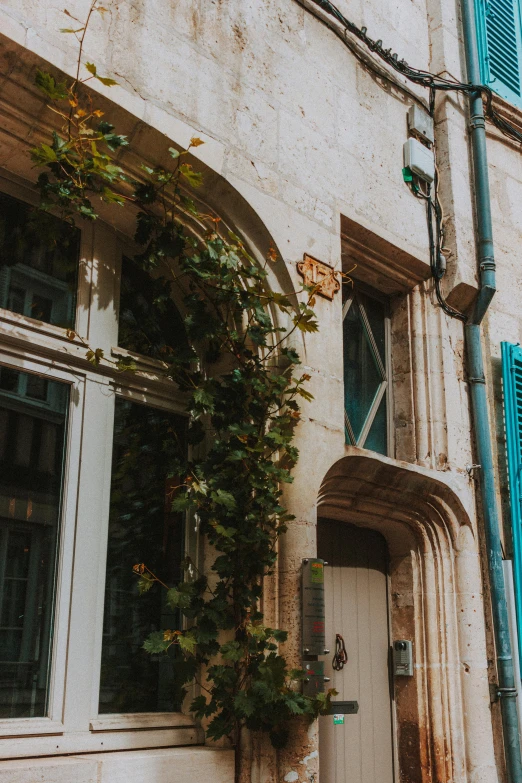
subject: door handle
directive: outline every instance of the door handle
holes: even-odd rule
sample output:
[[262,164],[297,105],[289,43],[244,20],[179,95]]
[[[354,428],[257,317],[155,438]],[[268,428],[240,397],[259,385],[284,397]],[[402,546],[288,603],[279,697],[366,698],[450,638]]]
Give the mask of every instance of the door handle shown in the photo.
[[335,650],[332,662],[332,668],[337,671],[341,671],[348,660],[347,653],[343,636],[340,634],[336,634],[335,645]]

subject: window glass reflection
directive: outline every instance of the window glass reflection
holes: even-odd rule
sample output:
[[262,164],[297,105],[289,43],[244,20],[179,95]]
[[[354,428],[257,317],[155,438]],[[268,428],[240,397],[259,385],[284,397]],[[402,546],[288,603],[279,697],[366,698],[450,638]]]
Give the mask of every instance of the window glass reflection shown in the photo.
[[363,322],[357,302],[353,302],[343,322],[344,358],[344,380],[345,408],[357,442],[382,381],[382,376],[376,361],[367,330]]
[[46,715],[50,662],[57,546],[62,488],[66,415],[69,393],[68,385],[1,366],[0,371],[0,718],[40,717]]
[[118,346],[151,357],[161,359],[174,349],[179,350],[187,347],[187,339],[182,319],[171,297],[171,285],[164,277],[153,278],[130,259],[125,257],[122,260],[119,319]]
[[78,284],[79,230],[60,220],[47,214],[40,213],[26,204],[5,194],[0,194],[0,307],[51,324],[67,328],[74,328],[75,316],[76,294]]
[[343,346],[345,417],[347,442],[382,454],[387,454],[387,391],[383,385],[387,382],[385,369],[386,361],[386,309],[384,304],[360,292],[350,294],[350,298],[347,302],[343,322]]
[[156,586],[143,596],[138,595],[137,580],[132,571],[133,564],[143,562],[168,585],[177,584],[181,578],[180,564],[183,548],[183,516],[171,511],[172,490],[180,481],[168,476],[168,467],[183,446],[183,421],[172,414],[117,398],[116,402],[111,490],[99,712],[103,713],[156,712],[179,710],[180,700],[175,681],[175,652],[172,647],[168,655],[151,656],[142,649],[143,642],[152,631],[180,628],[180,616],[165,606],[165,591]]

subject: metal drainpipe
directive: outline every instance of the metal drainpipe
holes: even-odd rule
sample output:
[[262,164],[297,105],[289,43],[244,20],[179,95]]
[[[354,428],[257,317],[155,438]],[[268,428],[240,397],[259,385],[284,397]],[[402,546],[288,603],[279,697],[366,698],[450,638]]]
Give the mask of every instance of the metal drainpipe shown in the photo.
[[[522,783],[522,769],[515,682],[504,577],[503,573],[499,515],[494,480],[494,469],[481,337],[481,323],[496,290],[494,254],[484,112],[480,93],[470,94],[470,128],[475,206],[475,222],[480,280],[480,289],[472,315],[465,327],[465,332],[475,440],[479,464],[480,486],[487,549],[495,640],[498,682],[498,695],[500,699],[506,764],[509,783]],[[481,84],[473,0],[461,0],[465,52],[469,84]]]

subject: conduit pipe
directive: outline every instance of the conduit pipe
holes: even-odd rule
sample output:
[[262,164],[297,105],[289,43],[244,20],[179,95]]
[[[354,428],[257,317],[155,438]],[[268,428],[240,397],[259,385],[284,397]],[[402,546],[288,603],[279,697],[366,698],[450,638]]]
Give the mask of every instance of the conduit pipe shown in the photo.
[[[469,125],[471,145],[475,207],[475,225],[480,284],[479,293],[471,316],[465,327],[465,331],[474,434],[479,465],[480,487],[488,560],[496,654],[498,682],[497,695],[500,700],[506,765],[509,783],[522,783],[522,770],[517,705],[515,700],[517,693],[513,664],[505,583],[503,571],[499,513],[494,481],[493,461],[481,335],[481,324],[496,290],[494,253],[484,111],[481,94],[470,93],[470,120]],[[461,0],[465,52],[468,82],[472,84],[480,84],[481,80],[474,11],[474,0]]]

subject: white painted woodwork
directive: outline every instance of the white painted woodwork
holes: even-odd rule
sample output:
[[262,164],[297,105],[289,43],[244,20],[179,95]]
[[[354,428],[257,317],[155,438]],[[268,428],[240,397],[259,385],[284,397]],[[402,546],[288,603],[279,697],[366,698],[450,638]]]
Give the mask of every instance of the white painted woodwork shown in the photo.
[[127,730],[66,732],[61,735],[51,736],[29,736],[4,739],[0,747],[0,770],[4,759],[31,758],[42,756],[64,756],[76,753],[95,753],[113,751],[127,751],[151,748],[170,748],[176,746],[189,746],[202,745],[205,739],[203,728],[183,727],[143,730],[131,729]]
[[[332,715],[320,717],[319,729],[320,783],[394,783],[391,707],[388,661],[389,657],[389,633],[387,591],[387,550],[384,538],[379,533],[331,520],[320,520],[318,524],[318,556],[328,562],[325,573],[326,643],[331,652],[325,659],[325,675],[331,678],[330,686],[339,691],[334,700],[358,700],[359,714],[344,716],[344,724],[334,725]],[[341,671],[334,671],[332,665],[336,632],[344,637],[349,660]]]

